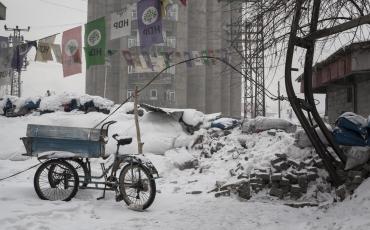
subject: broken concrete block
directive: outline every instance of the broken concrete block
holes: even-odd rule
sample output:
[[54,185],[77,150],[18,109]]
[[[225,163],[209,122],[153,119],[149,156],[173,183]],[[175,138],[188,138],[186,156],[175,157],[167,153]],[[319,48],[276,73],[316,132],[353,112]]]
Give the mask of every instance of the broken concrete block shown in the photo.
[[251,198],[251,194],[250,185],[249,183],[242,183],[242,185],[237,189],[239,197],[243,198],[244,199],[249,199]]
[[282,158],[277,157],[279,158],[275,158],[270,161],[271,165],[273,165],[281,162],[287,160]]
[[311,167],[306,167],[306,169],[309,173],[310,172],[318,173],[318,168],[310,166]]
[[297,198],[297,199],[301,197],[303,192],[303,189],[298,185],[292,185],[290,191],[292,199],[293,198]]
[[360,176],[361,177],[362,176],[362,172],[360,171],[348,171],[348,175],[347,176],[352,179],[356,177],[356,176]]
[[343,184],[342,186],[338,187],[335,192],[336,192],[336,194],[340,201],[343,201],[345,199],[346,195],[346,188]]
[[226,191],[222,191],[215,193],[215,197],[217,198],[223,196],[230,196],[230,191],[228,190],[224,190]]
[[295,184],[298,183],[298,176],[290,172],[288,173],[287,173],[285,177],[289,180],[291,184]]
[[275,187],[274,185],[270,190],[269,194],[272,196],[279,197],[280,199],[283,198],[283,193],[284,195],[283,189]]
[[248,174],[243,172],[244,173],[238,174],[240,175],[236,178],[239,179],[248,179],[249,177],[249,175]]
[[305,193],[308,186],[308,179],[306,175],[300,175],[302,176],[298,176],[298,183],[300,187],[304,190]]
[[354,185],[355,184],[359,184],[358,185],[362,183],[363,181],[363,179],[360,175],[356,175],[353,180]]
[[314,181],[319,178],[318,174],[314,172],[309,172],[307,175],[308,182],[309,181]]
[[291,182],[290,184],[290,180],[284,177],[283,177],[280,182],[280,185],[283,186],[288,186],[289,185],[290,187]]
[[271,181],[274,182],[280,182],[282,179],[282,174],[280,173],[273,173],[271,176]]
[[300,166],[300,163],[296,161],[289,159],[287,162],[289,165],[294,167],[297,168]]
[[314,166],[318,168],[323,168],[324,167],[323,162],[321,159],[315,159],[314,162]]
[[287,160],[288,157],[287,154],[283,153],[277,153],[274,155],[278,158],[281,158],[283,160]]
[[262,179],[262,181],[266,184],[268,184],[270,181],[270,174],[266,173],[256,173],[256,177]]
[[286,170],[291,166],[285,161],[281,161],[281,162],[273,164],[272,165],[273,168],[278,172],[280,172],[284,170]]

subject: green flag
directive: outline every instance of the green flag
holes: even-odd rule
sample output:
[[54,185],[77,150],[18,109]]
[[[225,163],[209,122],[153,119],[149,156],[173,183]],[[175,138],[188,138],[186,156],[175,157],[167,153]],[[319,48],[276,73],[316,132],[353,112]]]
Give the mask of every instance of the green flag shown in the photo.
[[85,51],[87,67],[88,68],[93,65],[101,65],[105,63],[106,45],[106,37],[105,18],[103,17],[98,19],[97,19],[86,24],[85,27]]

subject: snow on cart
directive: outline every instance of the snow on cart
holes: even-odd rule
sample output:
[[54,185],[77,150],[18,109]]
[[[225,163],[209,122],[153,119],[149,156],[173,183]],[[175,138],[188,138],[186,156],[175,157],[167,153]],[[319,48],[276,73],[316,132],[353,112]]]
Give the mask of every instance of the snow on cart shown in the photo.
[[[127,154],[119,155],[119,150],[120,146],[127,145],[132,142],[132,138],[119,138],[116,133],[112,136],[117,142],[117,150],[114,154],[106,155],[105,150],[105,145],[108,140],[108,128],[116,121],[110,121],[103,124],[100,129],[55,126],[37,125],[29,124],[27,128],[27,133],[26,137],[21,138],[27,151],[25,155],[29,156],[36,157],[42,162],[40,166],[37,170],[34,177],[34,187],[37,194],[41,199],[48,200],[60,200],[67,201],[72,199],[76,194],[79,188],[90,189],[103,190],[103,196],[97,199],[105,198],[105,191],[114,191],[116,195],[116,201],[120,201],[124,200],[129,207],[142,210],[147,208],[153,203],[156,193],[156,187],[155,180],[158,176],[158,172],[150,161],[141,156]],[[92,176],[90,160],[92,158],[111,159],[110,164],[101,163],[102,174],[97,176]]]

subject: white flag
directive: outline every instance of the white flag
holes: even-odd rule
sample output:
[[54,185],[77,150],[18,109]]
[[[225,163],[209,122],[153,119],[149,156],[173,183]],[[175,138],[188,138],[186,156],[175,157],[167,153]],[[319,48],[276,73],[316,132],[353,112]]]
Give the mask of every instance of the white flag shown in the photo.
[[111,40],[131,35],[132,12],[132,7],[129,5],[118,12],[115,12],[111,14]]

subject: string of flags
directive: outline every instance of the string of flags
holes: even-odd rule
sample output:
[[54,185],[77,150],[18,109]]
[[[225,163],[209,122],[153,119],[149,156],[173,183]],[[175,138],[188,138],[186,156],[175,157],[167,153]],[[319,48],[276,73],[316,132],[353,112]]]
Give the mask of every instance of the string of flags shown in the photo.
[[[57,34],[52,35],[35,41],[30,41],[15,47],[9,47],[8,37],[0,37],[0,73],[12,68],[18,70],[22,68],[24,59],[29,50],[33,47],[37,47],[35,61],[45,63],[49,61],[53,61],[53,52],[55,61],[63,65],[63,73],[64,77],[74,75],[82,72],[82,46],[84,49],[86,60],[86,68],[96,65],[104,65],[107,57],[117,54],[118,50],[107,49],[106,18],[102,17],[85,24],[84,43],[84,48],[82,43],[82,25],[63,32],[61,45],[55,43]],[[208,55],[219,56],[227,59],[227,50],[182,51],[164,50],[153,49],[153,45],[164,43],[162,19],[167,16],[170,9],[174,4],[172,0],[141,0],[135,5],[128,5],[119,11],[111,14],[109,28],[111,40],[131,36],[132,22],[132,12],[136,10],[140,45],[140,51],[136,53],[126,50],[122,50],[121,53],[128,65],[132,66],[133,71],[138,72],[144,72],[159,71],[165,67],[170,65],[174,58],[190,58]],[[188,67],[203,65],[216,64],[212,61],[198,59],[194,63],[188,62]],[[182,6],[187,6],[187,0],[179,0]]]

